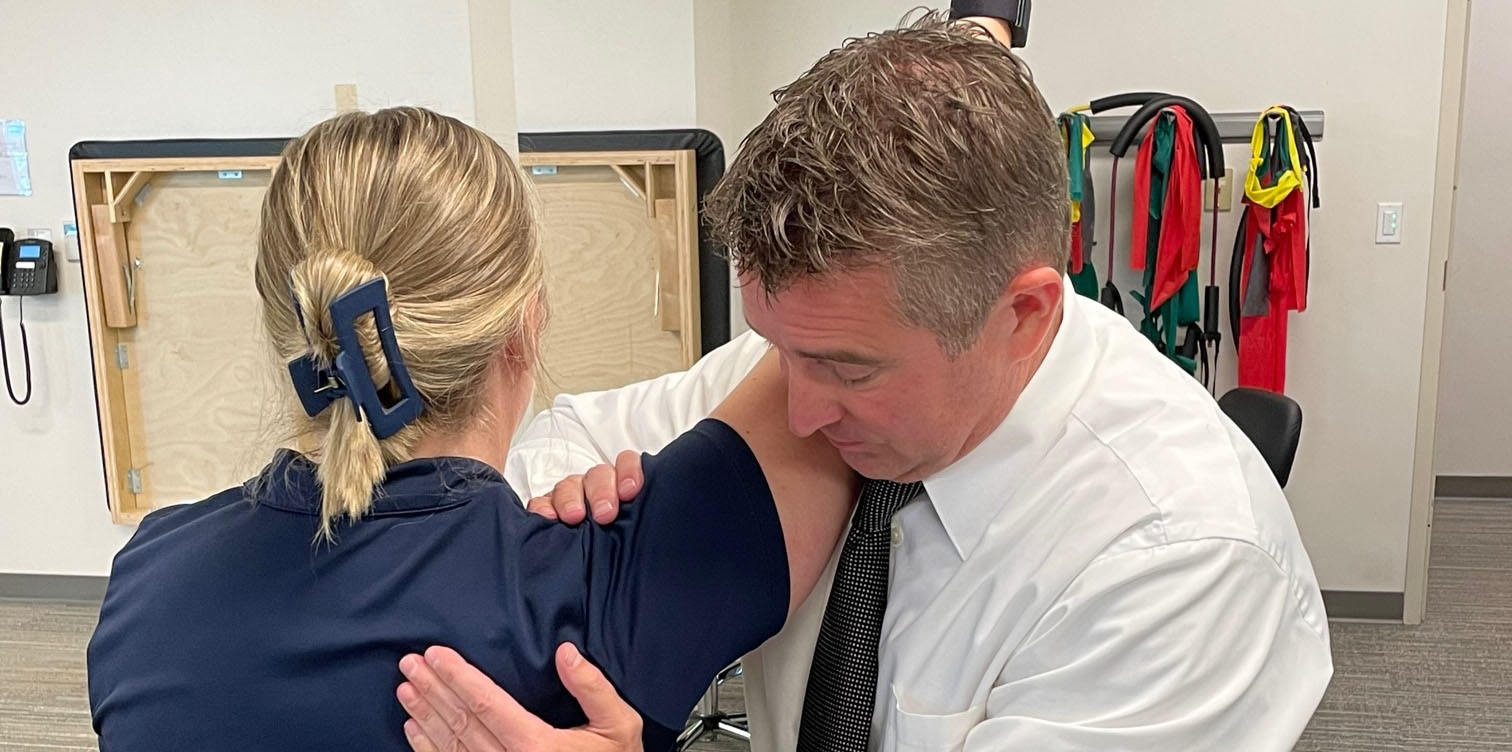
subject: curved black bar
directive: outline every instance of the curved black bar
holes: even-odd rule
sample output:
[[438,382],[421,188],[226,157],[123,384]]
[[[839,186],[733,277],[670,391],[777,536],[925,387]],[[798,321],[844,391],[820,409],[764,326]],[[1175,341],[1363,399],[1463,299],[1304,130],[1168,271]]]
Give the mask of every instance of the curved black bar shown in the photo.
[[1110,153],[1120,158],[1125,155],[1142,127],[1157,116],[1160,111],[1169,106],[1181,106],[1193,120],[1197,129],[1197,138],[1206,156],[1202,177],[1209,178],[1223,175],[1225,171],[1222,141],[1215,124],[1206,110],[1201,105],[1187,97],[1171,95],[1149,100],[1135,114],[1131,116],[1110,147]]
[[1141,106],[1154,99],[1170,96],[1167,92],[1129,92],[1104,97],[1091,101],[1089,105],[1092,113],[1099,114],[1107,110],[1126,107]]
[[1111,279],[1105,283],[1100,296],[1100,302],[1106,307],[1121,315],[1125,315],[1125,310],[1121,293]]
[[1241,288],[1247,226],[1247,211],[1241,217],[1231,254],[1228,288],[1228,312],[1235,353],[1239,348],[1243,292]]
[[286,137],[266,138],[170,139],[119,141],[79,141],[71,147],[68,156],[69,160],[88,159],[181,158],[204,158],[258,156],[279,156],[290,139]]

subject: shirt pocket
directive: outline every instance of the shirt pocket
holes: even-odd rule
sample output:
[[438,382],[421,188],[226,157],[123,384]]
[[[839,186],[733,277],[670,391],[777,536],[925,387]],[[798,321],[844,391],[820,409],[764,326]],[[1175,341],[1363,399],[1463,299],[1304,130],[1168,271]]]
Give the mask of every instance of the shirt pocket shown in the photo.
[[913,712],[906,709],[909,705],[894,686],[892,690],[894,705],[890,737],[893,744],[883,745],[884,750],[897,750],[901,752],[949,752],[962,749],[971,730],[986,720],[986,704],[976,705],[962,711],[942,714]]

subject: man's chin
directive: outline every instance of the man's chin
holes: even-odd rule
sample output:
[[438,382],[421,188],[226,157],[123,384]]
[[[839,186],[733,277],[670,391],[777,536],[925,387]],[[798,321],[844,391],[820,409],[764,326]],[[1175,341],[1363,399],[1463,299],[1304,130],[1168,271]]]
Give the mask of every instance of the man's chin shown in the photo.
[[860,475],[866,478],[885,480],[894,479],[907,473],[911,468],[894,455],[873,445],[852,445],[836,448],[843,461]]

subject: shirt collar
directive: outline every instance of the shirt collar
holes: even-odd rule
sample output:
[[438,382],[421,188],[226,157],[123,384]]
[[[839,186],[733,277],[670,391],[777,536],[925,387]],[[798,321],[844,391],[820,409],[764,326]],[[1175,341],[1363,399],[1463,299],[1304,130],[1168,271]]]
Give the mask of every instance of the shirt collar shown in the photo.
[[[472,492],[487,484],[508,487],[497,470],[477,460],[457,457],[439,457],[413,460],[391,466],[374,500],[369,516],[442,509],[463,504],[478,495]],[[320,513],[322,502],[316,464],[299,453],[288,449],[280,449],[266,468],[248,487],[248,495],[260,504],[286,511],[314,515]]]
[[962,560],[976,548],[989,524],[1014,496],[1038,462],[1062,436],[1068,415],[1090,378],[1095,359],[1094,346],[1086,313],[1078,309],[1088,301],[1075,293],[1068,279],[1064,281],[1063,319],[1044,360],[1002,422],[982,442],[963,457],[923,481],[931,503]]

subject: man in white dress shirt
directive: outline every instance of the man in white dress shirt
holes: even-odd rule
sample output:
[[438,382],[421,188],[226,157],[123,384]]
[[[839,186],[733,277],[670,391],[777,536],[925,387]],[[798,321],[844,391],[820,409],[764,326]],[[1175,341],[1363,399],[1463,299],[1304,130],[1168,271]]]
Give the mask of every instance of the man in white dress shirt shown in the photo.
[[[705,415],[772,346],[778,350],[788,382],[788,425],[801,436],[820,431],[863,477],[922,483],[922,492],[891,516],[885,612],[880,618],[873,701],[857,747],[887,750],[1291,750],[1332,676],[1328,630],[1319,587],[1281,490],[1261,456],[1197,382],[1159,354],[1126,320],[1073,293],[1063,274],[1069,242],[1064,154],[1049,112],[1021,63],[998,45],[932,17],[908,28],[849,42],[781,92],[772,113],[750,136],[708,204],[713,225],[742,275],[746,317],[754,328],[685,372],[602,393],[565,396],[531,425],[509,459],[510,484],[537,494],[625,449],[654,452]],[[744,660],[754,750],[852,749],[857,728],[824,738],[804,726],[844,725],[833,718],[804,717],[817,684],[810,675],[823,630],[845,629],[830,588],[846,554],[839,550],[828,574],[780,634]],[[551,739],[509,710],[503,692],[442,664],[468,721],[502,743],[464,742],[457,749],[549,749]],[[617,699],[602,681],[563,676],[589,696],[584,705],[612,725]],[[606,749],[632,749],[625,734],[605,733]]]

